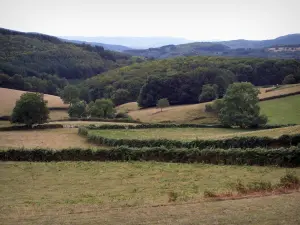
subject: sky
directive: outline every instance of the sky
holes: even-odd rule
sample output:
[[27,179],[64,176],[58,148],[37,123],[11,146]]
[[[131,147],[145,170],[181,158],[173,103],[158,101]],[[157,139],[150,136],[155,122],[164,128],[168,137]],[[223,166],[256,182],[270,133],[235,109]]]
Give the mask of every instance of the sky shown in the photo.
[[300,33],[300,0],[205,0],[108,0],[0,0],[0,27],[27,32],[37,32],[57,36],[84,36],[88,37],[97,36],[134,36],[138,37],[155,36],[182,37],[191,40],[223,40],[242,39],[257,40],[270,39],[292,33]]

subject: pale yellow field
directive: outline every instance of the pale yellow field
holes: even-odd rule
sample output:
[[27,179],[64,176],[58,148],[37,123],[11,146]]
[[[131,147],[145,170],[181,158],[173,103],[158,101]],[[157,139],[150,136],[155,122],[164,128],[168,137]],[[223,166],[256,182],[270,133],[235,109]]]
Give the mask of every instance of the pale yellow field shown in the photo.
[[282,95],[287,94],[298,92],[300,92],[300,84],[295,84],[291,85],[284,85],[281,87],[277,89],[272,91],[267,92],[265,91],[273,88],[260,88],[260,94],[258,95],[259,99],[262,99],[270,97]]
[[126,103],[116,107],[116,110],[120,112],[127,112],[134,111],[139,109],[138,104],[135,102],[128,102],[130,103]]
[[0,132],[0,149],[7,148],[44,148],[57,149],[72,148],[70,147],[77,148],[75,147],[82,148],[89,148],[94,146],[87,142],[85,138],[82,137],[77,134],[77,129],[71,128],[65,128],[61,129],[36,130],[28,131],[12,131]]
[[[0,88],[0,107],[1,105],[0,112],[0,116],[5,116],[10,115],[14,107],[16,102],[25,91],[13,90],[15,89]],[[63,103],[62,99],[60,97],[52,95],[45,94],[44,97],[44,99],[48,101],[48,107],[67,108],[68,108],[68,105]]]

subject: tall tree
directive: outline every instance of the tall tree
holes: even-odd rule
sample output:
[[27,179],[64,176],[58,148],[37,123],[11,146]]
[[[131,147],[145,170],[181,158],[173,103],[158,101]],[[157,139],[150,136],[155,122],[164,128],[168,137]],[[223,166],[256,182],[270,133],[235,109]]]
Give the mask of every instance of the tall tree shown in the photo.
[[157,107],[161,109],[161,113],[163,109],[163,108],[168,107],[170,105],[168,99],[166,98],[162,98],[164,99],[159,99],[157,103]]
[[67,87],[66,85],[60,94],[60,96],[64,102],[64,103],[69,104],[71,104],[73,102],[77,102],[79,98],[79,93],[80,95],[78,88],[76,86],[72,85],[67,85]]
[[251,83],[244,82],[240,83],[235,83],[230,85],[223,100],[223,104],[219,114],[220,120],[223,125],[228,126],[238,126],[242,128],[256,127],[260,125],[266,124],[267,120],[267,117],[263,115],[260,115],[260,109],[258,95],[259,91]]

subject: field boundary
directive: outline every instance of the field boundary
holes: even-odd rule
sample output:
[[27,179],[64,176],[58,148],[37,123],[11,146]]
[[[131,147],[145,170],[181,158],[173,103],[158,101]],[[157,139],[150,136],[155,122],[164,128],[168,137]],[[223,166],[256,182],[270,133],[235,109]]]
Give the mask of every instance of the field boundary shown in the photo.
[[298,92],[284,94],[275,96],[268,97],[259,99],[259,101],[264,101],[276,99],[281,98],[287,97],[289,96],[300,95],[300,91],[296,91]]
[[79,127],[78,132],[79,135],[86,137],[89,142],[99,145],[114,146],[126,146],[135,148],[150,147],[158,147],[163,146],[169,148],[197,148],[201,149],[210,148],[221,148],[225,149],[234,148],[253,148],[257,147],[270,148],[297,146],[300,142],[300,134],[292,135],[283,135],[278,138],[262,137],[235,137],[222,140],[195,140],[187,142],[183,141],[164,139],[147,139],[143,140],[135,139],[118,139],[108,138],[95,134],[91,134],[88,128],[84,127]]
[[62,161],[152,161],[178,163],[201,163],[223,165],[257,165],[261,166],[272,165],[284,167],[295,167],[300,166],[300,147],[281,148],[273,149],[260,148],[244,149],[195,149],[177,148],[169,149],[164,147],[148,148],[131,148],[124,146],[114,148],[112,149],[86,149],[76,148],[60,150],[56,151],[47,149],[13,149],[0,151],[0,161],[35,161],[39,162]]

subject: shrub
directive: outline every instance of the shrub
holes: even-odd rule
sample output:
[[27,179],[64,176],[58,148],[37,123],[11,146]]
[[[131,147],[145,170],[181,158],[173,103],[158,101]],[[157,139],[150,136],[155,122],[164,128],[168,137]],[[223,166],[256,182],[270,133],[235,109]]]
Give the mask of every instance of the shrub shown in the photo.
[[208,102],[213,100],[217,98],[218,87],[215,83],[214,85],[206,84],[208,85],[203,85],[202,87],[202,91],[199,97],[199,101],[200,103],[203,102]]
[[300,185],[300,181],[298,177],[294,174],[290,172],[289,172],[284,175],[284,176],[280,178],[280,181],[279,186],[286,188],[293,188]]
[[154,161],[163,162],[186,163],[204,163],[211,164],[234,165],[259,165],[263,166],[268,165],[272,165],[290,167],[295,167],[300,166],[300,149],[294,147],[290,148],[268,149],[263,148],[247,149],[196,149],[176,148],[168,149],[164,147],[142,148],[130,148],[125,146],[121,146],[110,149],[100,149],[96,150],[75,148],[62,150],[32,149],[13,149],[0,151],[0,160],[5,161],[79,161]]
[[282,82],[282,84],[292,84],[296,83],[296,80],[293,74],[289,74],[291,75],[287,75]]
[[213,191],[209,190],[205,190],[204,193],[204,197],[209,198],[217,197],[217,194]]
[[175,202],[177,199],[179,195],[177,195],[179,194],[173,191],[172,191],[168,193],[169,199],[168,201],[171,202]]

